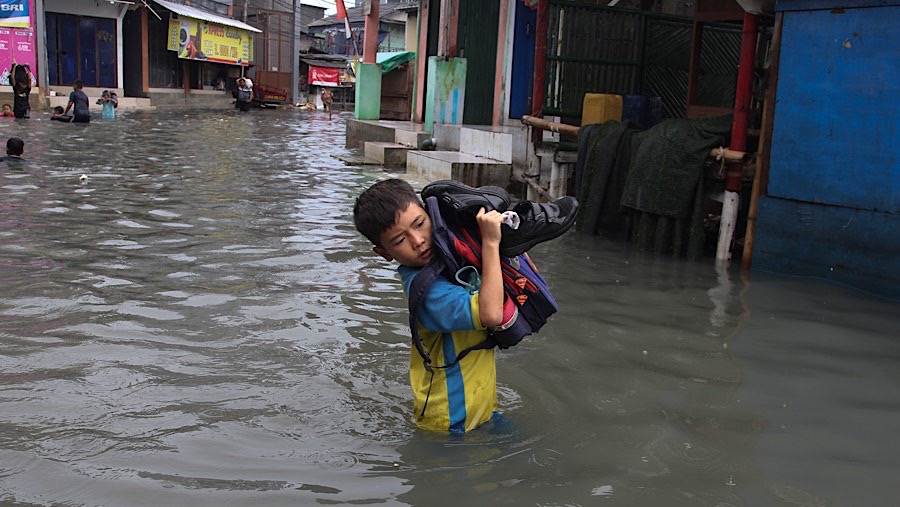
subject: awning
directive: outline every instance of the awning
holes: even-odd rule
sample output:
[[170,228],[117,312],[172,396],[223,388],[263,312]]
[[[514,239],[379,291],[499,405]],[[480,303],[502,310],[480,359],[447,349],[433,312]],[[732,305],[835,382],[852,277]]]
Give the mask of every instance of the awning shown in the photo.
[[387,73],[403,64],[416,59],[416,53],[411,51],[406,51],[404,52],[385,52],[376,54],[376,63],[382,67],[382,72]]
[[214,14],[189,6],[175,3],[164,0],[152,0],[157,4],[179,15],[233,27],[257,33],[261,33],[263,31],[250,25],[234,19]]
[[325,68],[336,68],[343,69],[347,67],[348,63],[345,59],[345,61],[321,60],[301,58],[300,60],[304,63],[311,66],[315,66]]

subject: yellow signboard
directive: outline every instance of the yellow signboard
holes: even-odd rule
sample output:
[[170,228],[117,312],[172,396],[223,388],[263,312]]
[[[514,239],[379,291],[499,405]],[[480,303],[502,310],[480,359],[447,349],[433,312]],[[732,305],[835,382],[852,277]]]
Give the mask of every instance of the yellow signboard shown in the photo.
[[177,51],[179,58],[247,66],[250,60],[253,51],[252,44],[252,34],[246,30],[182,16],[180,19],[170,19],[169,25],[168,50]]

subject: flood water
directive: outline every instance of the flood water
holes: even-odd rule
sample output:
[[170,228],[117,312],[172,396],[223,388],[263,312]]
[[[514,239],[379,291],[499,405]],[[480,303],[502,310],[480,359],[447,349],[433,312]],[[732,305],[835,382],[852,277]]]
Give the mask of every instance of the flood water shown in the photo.
[[498,435],[483,429],[457,438],[420,432],[411,425],[407,315],[397,275],[352,228],[353,197],[385,172],[346,165],[332,156],[345,154],[343,118],[314,112],[260,111],[133,112],[85,126],[52,122],[44,115],[0,124],[3,140],[14,134],[25,139],[27,166],[0,165],[0,505],[81,506],[513,505],[556,506],[895,506],[900,459],[896,433],[900,425],[900,304],[816,280],[717,271],[708,263],[693,264],[630,252],[621,245],[572,233],[532,249],[560,304],[560,311],[538,335],[497,356],[501,409],[514,428]]

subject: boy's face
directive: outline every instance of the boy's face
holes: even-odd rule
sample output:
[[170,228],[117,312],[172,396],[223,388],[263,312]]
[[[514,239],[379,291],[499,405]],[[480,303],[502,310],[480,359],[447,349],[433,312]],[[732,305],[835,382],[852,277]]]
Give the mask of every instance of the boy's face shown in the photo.
[[395,223],[381,234],[380,239],[381,246],[375,246],[374,251],[389,261],[395,260],[402,265],[409,267],[424,267],[432,259],[432,225],[428,215],[422,206],[412,203],[406,209],[398,213]]
[[5,113],[11,112],[11,107],[7,105],[3,105],[5,106],[2,106],[2,111]]

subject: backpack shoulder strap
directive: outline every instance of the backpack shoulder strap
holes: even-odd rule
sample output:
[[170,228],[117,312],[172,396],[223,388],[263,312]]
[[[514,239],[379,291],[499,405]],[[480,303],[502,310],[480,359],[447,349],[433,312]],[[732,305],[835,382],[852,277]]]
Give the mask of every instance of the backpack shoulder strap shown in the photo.
[[426,292],[437,278],[447,273],[451,278],[463,266],[458,259],[457,249],[459,241],[441,214],[437,198],[430,195],[425,202],[427,211],[432,223],[432,247],[437,254],[432,262],[422,268],[410,284],[408,297],[409,303],[409,322],[413,343],[424,362],[427,371],[450,368],[458,363],[471,351],[476,350],[493,348],[496,344],[490,337],[483,341],[460,352],[452,363],[439,366],[431,365],[432,360],[424,349],[421,338],[418,332],[418,310],[422,303]]
[[420,336],[418,332],[418,320],[417,313],[424,299],[425,294],[434,281],[443,273],[443,265],[438,262],[431,262],[419,271],[410,284],[408,297],[409,317],[409,324],[413,343],[424,362],[425,369],[432,372],[431,359],[425,350]]

